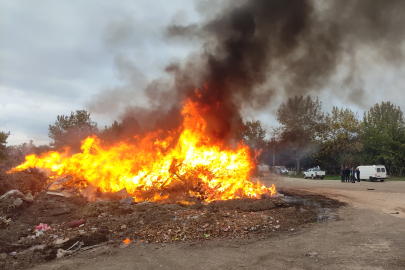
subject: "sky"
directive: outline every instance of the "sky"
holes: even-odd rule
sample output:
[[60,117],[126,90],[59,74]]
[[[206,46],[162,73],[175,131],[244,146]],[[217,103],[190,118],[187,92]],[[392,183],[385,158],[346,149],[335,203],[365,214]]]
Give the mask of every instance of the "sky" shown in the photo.
[[[18,0],[2,0],[0,4],[0,131],[10,132],[8,145],[15,145],[33,140],[35,145],[49,144],[48,126],[54,123],[58,115],[69,115],[71,111],[84,109],[90,111],[92,119],[102,128],[112,123],[120,115],[125,104],[117,104],[115,112],[106,114],[91,111],[91,103],[100,93],[127,85],[129,80],[134,81],[139,89],[139,96],[136,92],[129,103],[143,105],[143,89],[151,80],[165,75],[164,68],[172,61],[184,58],[204,45],[197,42],[181,42],[177,40],[168,40],[165,36],[165,28],[173,22],[186,24],[199,23],[205,18],[201,13],[200,1],[178,0],[135,0],[110,1],[102,0],[61,0],[57,1],[45,0],[22,1]],[[405,68],[403,64],[391,65],[379,61],[375,51],[371,52],[366,48],[359,48],[346,60],[341,61],[330,81],[323,90],[314,93],[323,103],[323,110],[330,111],[333,106],[350,108],[361,115],[373,105],[382,101],[389,101],[405,109]],[[248,120],[260,120],[268,131],[277,124],[275,120],[275,112],[279,104],[289,98],[280,91],[266,107],[256,110],[246,106],[241,108],[244,118]],[[350,67],[352,58],[361,60],[354,79],[365,94],[360,98],[347,98],[347,91],[340,95],[343,80],[351,71]],[[135,77],[133,72],[129,77],[121,67],[124,63],[139,71]],[[212,15],[221,8],[217,1],[212,1]]]

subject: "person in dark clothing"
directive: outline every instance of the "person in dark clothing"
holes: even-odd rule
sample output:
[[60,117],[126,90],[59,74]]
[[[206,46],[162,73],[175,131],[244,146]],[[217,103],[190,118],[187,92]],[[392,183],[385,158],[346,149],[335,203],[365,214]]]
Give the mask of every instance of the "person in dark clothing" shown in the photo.
[[360,182],[360,172],[358,167],[356,170],[357,178],[357,182]]
[[345,169],[342,165],[341,172],[341,182],[344,182],[345,180]]
[[356,172],[352,166],[351,171],[351,183],[355,183],[356,181],[356,175],[355,177]]
[[349,182],[350,174],[350,169],[347,167],[346,166],[345,173],[345,182]]

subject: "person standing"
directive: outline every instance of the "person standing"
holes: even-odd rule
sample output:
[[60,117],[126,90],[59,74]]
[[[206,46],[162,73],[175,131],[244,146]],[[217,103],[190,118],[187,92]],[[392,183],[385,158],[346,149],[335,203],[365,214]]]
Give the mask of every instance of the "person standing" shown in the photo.
[[345,181],[345,177],[346,171],[345,173],[345,169],[342,165],[341,172],[341,182],[344,182]]
[[358,167],[356,169],[357,178],[357,182],[360,182],[360,171]]
[[354,183],[356,182],[356,175],[355,177],[356,173],[356,172],[352,166],[351,171],[351,182]]
[[347,167],[346,166],[345,173],[345,182],[349,182],[350,174],[350,169]]

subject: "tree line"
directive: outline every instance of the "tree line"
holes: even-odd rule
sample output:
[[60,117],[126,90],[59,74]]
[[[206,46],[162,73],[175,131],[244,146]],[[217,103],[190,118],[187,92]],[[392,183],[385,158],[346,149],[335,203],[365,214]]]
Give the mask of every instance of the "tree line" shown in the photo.
[[[403,113],[399,107],[394,105],[390,102],[384,102],[376,104],[367,111],[361,117],[351,109],[334,107],[328,112],[322,111],[322,104],[318,99],[314,100],[310,97],[296,96],[279,105],[277,112],[278,127],[273,129],[271,139],[267,140],[262,137],[257,139],[262,141],[256,145],[263,144],[263,152],[259,161],[270,166],[273,162],[273,151],[275,151],[276,160],[275,165],[282,165],[294,168],[298,172],[314,166],[320,166],[329,173],[339,173],[341,167],[355,167],[359,165],[385,165],[389,174],[403,176],[405,167],[405,123]],[[258,126],[262,124],[257,122],[246,122],[246,126]],[[249,137],[245,139],[249,144]]]
[[[278,107],[276,115],[279,125],[268,132],[263,128],[261,121],[245,121],[236,138],[241,139],[253,150],[262,152],[257,161],[271,166],[275,155],[275,165],[281,165],[294,168],[298,172],[313,166],[320,166],[329,173],[338,173],[342,166],[354,167],[361,165],[381,164],[386,166],[388,173],[392,175],[404,175],[405,163],[405,123],[403,113],[400,108],[389,102],[374,105],[360,117],[358,113],[346,108],[333,107],[330,111],[324,112],[320,101],[309,96],[296,96],[289,99]],[[20,145],[6,146],[9,133],[0,131],[0,163],[10,167],[14,166],[22,162],[26,154],[38,154],[50,150],[57,150],[67,145],[71,146],[71,151],[80,152],[80,142],[90,135],[97,134],[102,140],[106,141],[132,137],[141,133],[141,128],[137,120],[133,117],[126,117],[120,122],[115,121],[110,125],[99,131],[96,123],[91,120],[90,113],[84,110],[78,110],[67,116],[59,116],[53,125],[49,125],[48,135],[53,141],[48,145],[35,146],[32,141]],[[266,139],[267,133],[271,134],[270,138]]]

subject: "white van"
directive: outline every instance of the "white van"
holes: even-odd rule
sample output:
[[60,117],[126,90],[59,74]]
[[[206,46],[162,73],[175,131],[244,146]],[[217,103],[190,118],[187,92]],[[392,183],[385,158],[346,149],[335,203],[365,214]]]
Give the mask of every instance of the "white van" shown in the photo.
[[360,173],[360,180],[366,181],[367,180],[372,181],[376,180],[380,180],[382,182],[386,180],[387,176],[386,169],[384,165],[369,165],[365,166],[358,166],[357,169],[359,169]]
[[259,165],[258,166],[258,171],[263,172],[268,172],[270,171],[270,167],[269,165],[261,164]]

